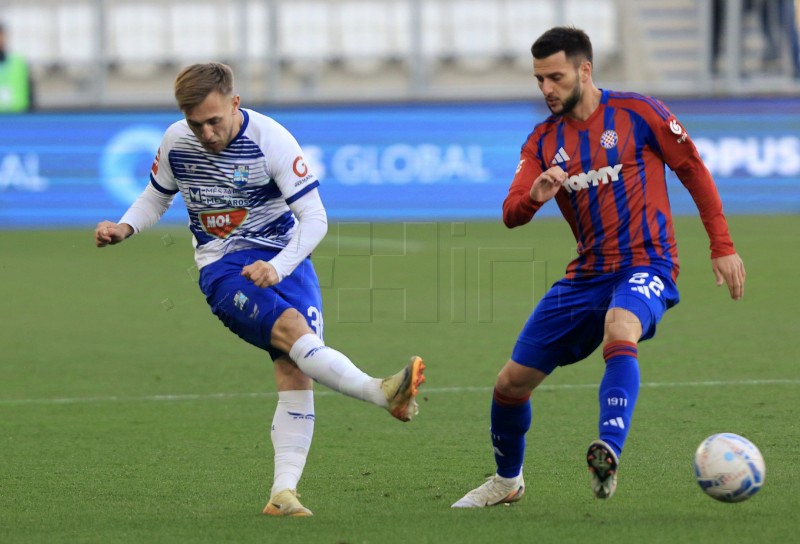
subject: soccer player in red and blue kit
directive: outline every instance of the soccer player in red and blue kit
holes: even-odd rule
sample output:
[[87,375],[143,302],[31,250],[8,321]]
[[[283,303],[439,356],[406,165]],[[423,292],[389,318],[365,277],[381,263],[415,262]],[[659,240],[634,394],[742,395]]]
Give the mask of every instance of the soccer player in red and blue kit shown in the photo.
[[587,458],[594,496],[606,500],[615,493],[619,460],[630,426],[639,388],[637,343],[652,337],[664,312],[680,300],[675,283],[679,267],[665,177],[665,166],[672,168],[692,196],[710,240],[711,264],[718,287],[725,283],[734,301],[743,296],[745,273],[743,262],[735,251],[716,187],[685,129],[660,101],[642,95],[597,89],[592,80],[592,42],[581,29],[558,26],[545,32],[532,46],[534,73],[552,115],[536,127],[522,147],[520,162],[503,207],[503,220],[510,229],[528,223],[545,203],[554,198],[578,243],[578,255],[567,267],[566,275],[546,293],[521,331],[511,357],[499,374],[494,389],[491,413],[491,438],[498,472],[484,484],[468,493],[452,507],[475,508],[518,501],[524,493],[523,466],[526,434],[532,421],[530,394],[557,367],[579,362],[602,344],[606,370],[599,387],[599,437],[588,446]]

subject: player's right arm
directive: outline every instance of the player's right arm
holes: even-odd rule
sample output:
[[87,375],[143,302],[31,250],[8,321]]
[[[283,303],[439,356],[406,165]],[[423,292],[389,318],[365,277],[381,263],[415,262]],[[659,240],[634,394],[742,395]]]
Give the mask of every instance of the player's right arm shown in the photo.
[[108,245],[113,245],[121,242],[133,234],[133,228],[126,223],[115,223],[107,220],[99,223],[95,230],[95,242],[97,247],[104,247]]
[[95,242],[97,247],[103,247],[120,243],[129,237],[156,224],[171,205],[178,190],[177,185],[168,162],[160,163],[162,149],[167,149],[170,131],[168,131],[163,140],[151,168],[149,184],[118,222],[103,221],[98,224],[95,230]]
[[98,224],[95,231],[95,241],[98,248],[119,243],[134,234],[151,227],[156,224],[171,205],[175,195],[162,193],[150,183],[125,213],[117,224],[110,221],[104,221]]
[[549,169],[538,176],[533,183],[529,195],[532,202],[539,203],[543,203],[553,198],[558,193],[567,177],[566,172],[559,166],[554,166]]
[[503,206],[503,219],[506,226],[512,228],[528,223],[543,204],[554,197],[561,188],[562,184],[568,176],[560,166],[554,166],[543,172],[540,161],[528,141],[522,150],[521,159]]

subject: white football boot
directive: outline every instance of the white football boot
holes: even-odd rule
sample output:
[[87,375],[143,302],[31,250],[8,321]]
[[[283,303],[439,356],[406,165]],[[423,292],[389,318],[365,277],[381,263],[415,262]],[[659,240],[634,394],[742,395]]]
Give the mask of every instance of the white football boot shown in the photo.
[[479,508],[503,504],[507,504],[519,501],[522,497],[525,490],[525,486],[522,474],[514,478],[504,478],[496,474],[491,477],[481,486],[469,492],[463,497],[452,505],[452,508]]
[[265,515],[278,516],[305,517],[314,515],[310,510],[306,508],[299,502],[296,490],[292,489],[286,489],[272,496],[262,513]]

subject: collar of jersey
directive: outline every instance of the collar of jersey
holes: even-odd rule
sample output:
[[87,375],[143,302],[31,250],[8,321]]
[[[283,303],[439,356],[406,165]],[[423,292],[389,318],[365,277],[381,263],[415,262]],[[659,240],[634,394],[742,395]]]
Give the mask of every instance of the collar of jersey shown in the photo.
[[240,108],[239,110],[242,115],[243,119],[242,124],[237,134],[231,141],[228,146],[235,141],[241,137],[244,133],[249,123],[249,115],[246,109]]
[[588,128],[595,119],[604,109],[608,102],[609,94],[607,90],[601,89],[601,98],[598,106],[594,112],[584,121],[579,121],[567,115],[563,116],[564,121],[572,127],[579,130],[584,130]]

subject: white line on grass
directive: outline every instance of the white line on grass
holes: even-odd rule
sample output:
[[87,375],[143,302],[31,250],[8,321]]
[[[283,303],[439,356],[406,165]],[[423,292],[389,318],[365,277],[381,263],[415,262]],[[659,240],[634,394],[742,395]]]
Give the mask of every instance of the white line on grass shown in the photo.
[[[171,395],[126,396],[109,396],[58,398],[10,399],[0,399],[0,406],[31,405],[80,404],[99,403],[130,402],[164,402],[227,399],[258,398],[268,398],[277,396],[277,392],[254,392],[248,393],[175,394]],[[792,379],[770,379],[766,380],[699,381],[691,382],[646,382],[641,384],[641,388],[660,388],[740,386],[785,385],[800,385],[800,380]],[[483,386],[466,386],[462,387],[425,388],[420,391],[421,395],[448,393],[490,392],[492,388]],[[599,384],[555,384],[539,386],[539,390],[592,389],[597,388]],[[315,391],[316,396],[324,396],[338,394],[329,390]]]

